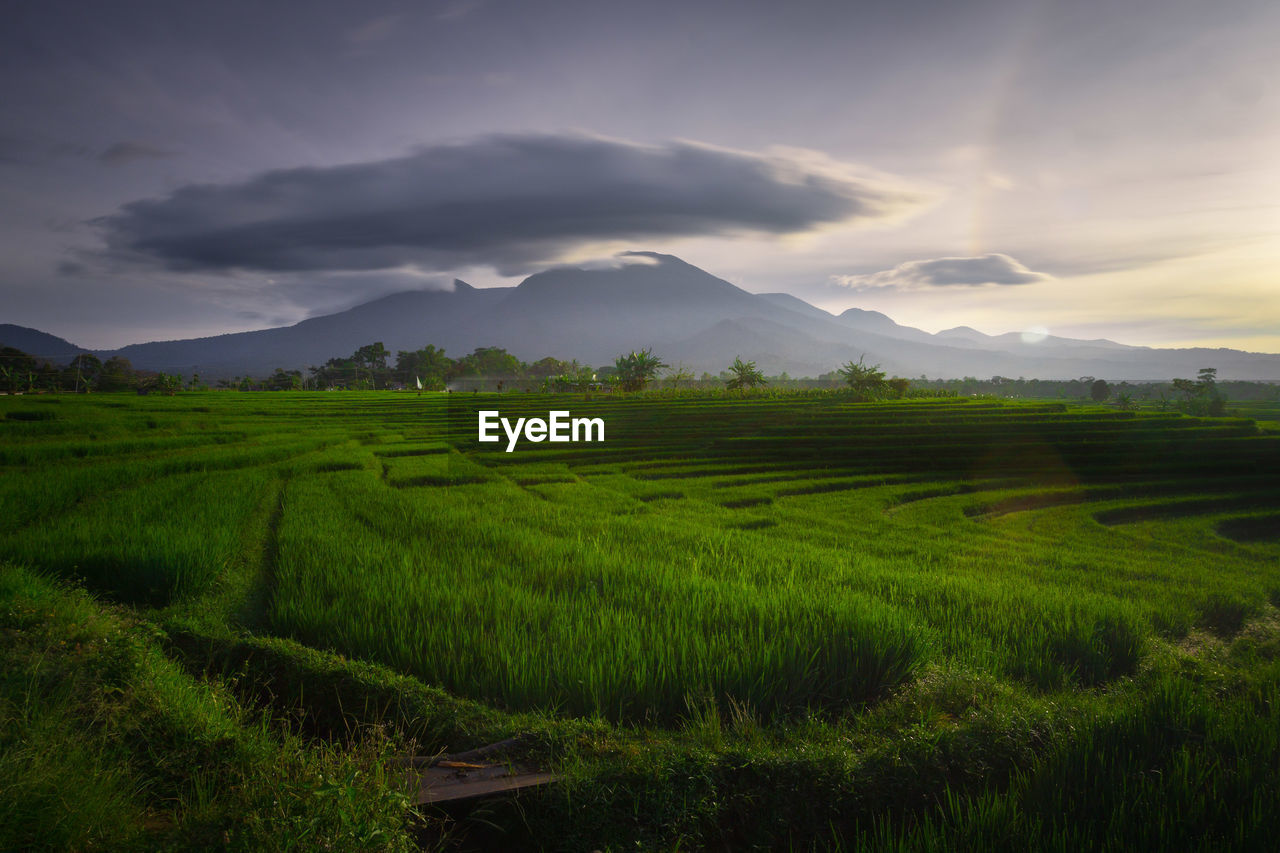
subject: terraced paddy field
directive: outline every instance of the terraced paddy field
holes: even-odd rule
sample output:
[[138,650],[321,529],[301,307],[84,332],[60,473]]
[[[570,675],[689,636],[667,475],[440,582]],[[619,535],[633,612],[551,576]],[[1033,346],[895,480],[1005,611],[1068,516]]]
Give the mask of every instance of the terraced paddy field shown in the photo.
[[[205,834],[228,846],[287,848],[294,837],[360,849],[404,845],[519,848],[1266,849],[1280,826],[1280,435],[1249,420],[958,399],[859,404],[840,394],[449,395],[233,393],[0,399],[0,535],[10,666],[4,684],[0,822],[14,847],[52,837],[62,777],[75,778],[74,754],[96,761],[115,820],[68,835],[68,846],[188,844]],[[464,811],[412,810],[400,794],[390,754],[456,752],[519,734],[526,755],[562,781]],[[603,443],[478,443],[477,412],[545,418],[552,409],[605,421]],[[127,651],[85,658],[78,632],[130,637]],[[92,702],[64,694],[41,674],[62,667],[83,679]],[[71,732],[40,727],[56,711],[92,721]],[[142,729],[121,735],[102,721],[126,710]]]

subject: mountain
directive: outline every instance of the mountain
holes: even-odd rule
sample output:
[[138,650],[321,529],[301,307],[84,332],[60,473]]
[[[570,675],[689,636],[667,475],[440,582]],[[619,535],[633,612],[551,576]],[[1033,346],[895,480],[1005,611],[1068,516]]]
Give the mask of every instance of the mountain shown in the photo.
[[[434,344],[456,357],[482,346],[500,346],[529,362],[549,355],[596,365],[611,363],[619,353],[651,346],[664,361],[698,371],[720,372],[737,356],[755,361],[764,372],[816,376],[861,357],[895,375],[949,378],[998,375],[1057,379],[1096,376],[1114,380],[1167,380],[1176,376],[1194,376],[1201,367],[1217,367],[1219,379],[1280,380],[1280,356],[1221,349],[1163,349],[1132,347],[1105,340],[1078,340],[1049,336],[1035,341],[1016,333],[992,336],[964,326],[933,334],[898,324],[882,313],[853,308],[836,316],[786,293],[752,294],[675,257],[648,252],[627,255],[619,267],[607,269],[554,268],[530,276],[515,287],[479,289],[457,280],[451,290],[396,293],[335,314],[308,319],[292,326],[188,340],[136,344],[99,356],[123,355],[137,367],[186,374],[197,372],[206,379],[265,374],[277,367],[305,369],[379,340],[392,352]],[[31,347],[44,355],[56,341],[71,355],[78,349],[51,335]]]
[[362,345],[381,340],[390,351],[417,349],[429,342],[448,345],[455,352],[470,340],[455,333],[499,304],[514,288],[477,289],[457,279],[450,291],[415,291],[392,294],[339,313],[307,319],[292,326],[202,338],[128,345],[115,353],[128,358],[136,367],[188,374],[196,371],[206,378],[225,378],[238,375],[267,373],[278,366],[291,369],[319,365],[333,357],[349,355]]
[[758,294],[759,298],[773,303],[782,308],[814,318],[824,320],[834,319],[834,315],[822,309],[816,307],[791,294],[785,293],[766,293]]
[[987,344],[993,340],[993,336],[987,335],[969,326],[958,326],[935,333],[935,337],[967,345],[982,345]]
[[933,335],[911,327],[901,326],[883,313],[855,308],[845,310],[837,319],[840,323],[857,330],[886,336],[892,338],[936,345],[952,346],[955,342],[947,340],[939,340]]
[[9,324],[0,324],[0,346],[7,346],[16,348],[39,359],[60,363],[69,361],[77,355],[91,351],[68,342],[64,339],[35,329]]

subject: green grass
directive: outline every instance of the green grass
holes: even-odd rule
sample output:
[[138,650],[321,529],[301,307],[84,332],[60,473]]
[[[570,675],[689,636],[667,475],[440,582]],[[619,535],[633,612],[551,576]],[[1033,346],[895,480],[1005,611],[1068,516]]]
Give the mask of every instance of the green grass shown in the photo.
[[372,732],[349,750],[308,742],[247,711],[223,685],[195,680],[160,651],[157,631],[128,614],[103,608],[82,592],[10,565],[0,565],[0,590],[6,605],[0,617],[0,645],[6,664],[0,684],[0,850],[142,850],[167,849],[307,850],[324,848],[414,850],[406,790],[385,763],[395,744]]
[[[495,821],[532,845],[561,837],[596,846],[735,844],[745,826],[766,846],[822,846],[835,840],[890,849],[1180,847],[1248,846],[1274,829],[1261,804],[1276,793],[1276,766],[1244,755],[1275,755],[1276,628],[1279,587],[1280,437],[1247,420],[962,399],[859,404],[838,393],[736,395],[674,392],[626,397],[260,393],[0,399],[0,557],[75,582],[168,630],[158,642],[198,686],[209,672],[231,679],[235,701],[294,721],[344,755],[345,726],[376,721],[427,744],[459,749],[529,730],[569,781]],[[606,421],[605,443],[482,445],[474,440],[477,408],[515,417],[562,409]],[[128,803],[156,799],[88,737],[74,759],[119,782]],[[141,813],[104,806],[101,815],[126,814],[118,833],[147,824]],[[363,660],[385,675],[354,675]],[[312,659],[307,647],[342,656]]]

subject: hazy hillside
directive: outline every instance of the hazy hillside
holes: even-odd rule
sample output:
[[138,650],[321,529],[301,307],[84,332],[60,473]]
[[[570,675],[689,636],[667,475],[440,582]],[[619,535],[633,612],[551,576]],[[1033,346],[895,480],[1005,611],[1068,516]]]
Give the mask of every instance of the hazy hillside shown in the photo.
[[9,324],[0,324],[0,346],[13,347],[38,358],[58,362],[68,361],[76,355],[88,351],[59,337],[30,328]]
[[278,366],[292,369],[318,365],[335,356],[348,355],[359,347],[379,339],[392,351],[419,348],[427,343],[450,344],[455,351],[467,341],[456,336],[456,329],[495,306],[510,292],[510,288],[478,289],[456,280],[452,291],[415,291],[389,295],[340,313],[308,319],[288,327],[194,339],[129,345],[118,351],[137,367],[186,373],[196,371],[209,378],[268,372]]

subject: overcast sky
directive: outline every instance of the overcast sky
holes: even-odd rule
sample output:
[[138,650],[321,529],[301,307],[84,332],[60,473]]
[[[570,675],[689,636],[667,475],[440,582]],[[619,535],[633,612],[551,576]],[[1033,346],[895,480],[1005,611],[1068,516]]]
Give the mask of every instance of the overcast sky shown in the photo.
[[0,38],[0,321],[36,327],[92,348],[267,327],[350,306],[394,290],[446,286],[456,275],[479,286],[510,284],[547,265],[598,259],[629,249],[669,252],[752,291],[788,291],[830,310],[865,307],[930,331],[966,324],[993,334],[1044,327],[1055,334],[1163,346],[1215,345],[1280,353],[1280,3],[1062,0],[867,3],[464,0],[401,2],[76,2],[7,0]]

